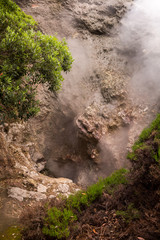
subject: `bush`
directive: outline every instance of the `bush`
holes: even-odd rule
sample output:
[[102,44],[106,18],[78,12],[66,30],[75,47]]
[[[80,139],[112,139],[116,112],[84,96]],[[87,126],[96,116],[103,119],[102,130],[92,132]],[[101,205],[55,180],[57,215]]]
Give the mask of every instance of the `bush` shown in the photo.
[[32,17],[27,15],[14,3],[10,0],[0,0],[0,20],[1,18],[0,27],[0,121],[2,122],[8,119],[27,119],[30,117],[35,115],[39,110],[38,103],[35,99],[37,84],[42,83],[46,83],[51,91],[55,91],[59,89],[63,80],[61,73],[63,71],[69,71],[73,60],[66,44],[65,40],[58,41],[56,37],[45,35],[37,30],[37,24]]
[[138,139],[133,146],[131,152],[129,152],[127,158],[131,160],[131,161],[135,161],[139,160],[139,155],[142,151],[144,153],[146,152],[148,157],[150,157],[150,161],[152,161],[153,158],[157,163],[159,163],[160,157],[160,114],[158,114],[155,120],[151,123],[149,127],[144,129],[140,135]]
[[81,215],[81,211],[90,205],[99,198],[100,198],[102,194],[106,189],[110,191],[108,192],[112,194],[119,184],[126,184],[127,182],[125,176],[128,171],[124,169],[121,169],[114,172],[111,176],[104,179],[99,180],[96,184],[89,186],[86,191],[80,191],[72,195],[60,202],[58,201],[51,202],[45,206],[44,206],[43,202],[39,205],[34,209],[34,208],[29,209],[23,216],[20,221],[24,223],[24,227],[22,233],[24,239],[32,239],[36,240],[43,239],[65,239],[69,236],[71,227],[72,227],[74,221]]
[[100,179],[97,183],[92,185],[88,187],[86,191],[80,191],[73,195],[70,195],[68,199],[67,200],[67,207],[73,209],[81,210],[81,207],[88,206],[102,195],[103,191],[107,191],[110,194],[112,194],[120,184],[126,184],[127,182],[126,175],[128,172],[128,170],[122,168],[122,169],[116,171],[110,176],[104,179]]
[[132,204],[129,204],[126,211],[117,211],[116,214],[117,216],[121,216],[124,221],[129,222],[136,219],[140,218],[140,213],[134,206],[134,204],[130,203]]
[[42,232],[46,235],[48,235],[52,237],[57,237],[55,238],[60,239],[64,237],[68,237],[70,232],[69,231],[69,223],[70,223],[77,219],[75,215],[74,215],[72,211],[65,208],[62,210],[59,209],[55,207],[54,207],[50,209],[49,208],[47,216],[48,215],[45,219],[45,225],[42,230]]
[[128,182],[127,177],[126,179],[126,175],[127,175],[129,171],[127,169],[121,168],[123,169],[120,169],[116,171],[110,176],[103,180],[104,182],[105,189],[106,189],[108,193],[113,194],[114,192],[120,184],[127,184]]

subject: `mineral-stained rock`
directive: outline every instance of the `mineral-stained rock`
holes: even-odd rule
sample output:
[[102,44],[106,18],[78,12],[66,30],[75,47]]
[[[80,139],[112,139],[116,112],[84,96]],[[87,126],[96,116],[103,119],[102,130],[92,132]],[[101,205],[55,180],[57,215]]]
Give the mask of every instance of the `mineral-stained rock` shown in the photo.
[[105,1],[101,0],[98,5],[96,0],[92,1],[87,1],[76,4],[75,11],[75,15],[77,24],[80,28],[88,30],[90,33],[99,35],[104,34],[110,35],[111,31],[113,27],[119,20],[123,15],[126,10],[126,8],[123,3],[116,4],[112,2],[113,5],[109,5],[109,3]]

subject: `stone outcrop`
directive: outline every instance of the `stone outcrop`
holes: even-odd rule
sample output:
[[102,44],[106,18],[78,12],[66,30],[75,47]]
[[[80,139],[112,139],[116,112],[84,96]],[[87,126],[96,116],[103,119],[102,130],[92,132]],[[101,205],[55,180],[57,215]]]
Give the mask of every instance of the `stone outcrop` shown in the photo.
[[[38,201],[45,200],[58,197],[60,194],[66,196],[75,191],[79,190],[78,186],[69,179],[62,178],[54,179],[56,178],[51,178],[42,174],[37,171],[37,167],[34,162],[31,158],[28,149],[28,143],[23,143],[23,148],[19,146],[13,141],[9,142],[7,135],[3,130],[0,134],[0,213],[2,218],[4,218],[6,222],[13,222],[15,218],[19,217],[26,205],[31,204]],[[1,221],[0,223],[0,230],[1,228]]]
[[119,19],[123,16],[126,9],[125,5],[121,2],[117,3],[109,2],[111,3],[102,0],[97,2],[96,0],[94,1],[89,0],[84,2],[82,1],[77,1],[75,8],[75,13],[77,26],[80,28],[88,30],[90,33],[94,34],[103,35],[101,34],[109,35],[111,34],[111,30],[118,21],[119,23]]

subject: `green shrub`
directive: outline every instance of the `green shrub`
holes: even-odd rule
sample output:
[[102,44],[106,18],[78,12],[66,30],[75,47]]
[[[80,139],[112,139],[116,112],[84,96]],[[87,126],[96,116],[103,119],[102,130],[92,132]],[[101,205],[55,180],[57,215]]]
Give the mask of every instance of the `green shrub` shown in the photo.
[[87,196],[86,192],[80,191],[76,193],[77,194],[71,195],[69,196],[66,202],[66,204],[67,208],[71,209],[75,209],[79,211],[81,211],[81,207],[84,206],[89,206],[88,196]]
[[86,192],[88,199],[88,200],[91,204],[93,202],[102,195],[104,188],[104,181],[100,179],[97,183],[92,185],[88,187]]
[[134,209],[134,204],[130,203],[132,204],[129,204],[126,211],[117,211],[116,214],[117,216],[121,216],[124,221],[129,222],[135,219],[138,219],[140,217],[140,213],[135,207]]
[[86,206],[88,206],[93,202],[99,197],[101,196],[103,192],[104,186],[103,180],[97,181],[99,182],[88,187],[86,191],[80,191],[73,195],[70,195],[67,200],[67,207],[72,209],[76,209],[80,211],[81,211],[81,207]]
[[121,168],[123,169],[120,169],[116,171],[110,176],[103,180],[104,182],[104,187],[108,192],[109,193],[111,194],[114,193],[114,192],[120,184],[127,184],[128,180],[127,181],[126,175],[129,171],[127,169]]
[[125,169],[122,169],[115,171],[112,175],[104,179],[100,179],[97,183],[92,185],[88,187],[86,191],[80,191],[73,195],[70,195],[68,199],[67,200],[67,207],[72,209],[76,209],[80,211],[81,207],[86,206],[88,206],[98,198],[102,195],[103,191],[107,190],[106,191],[111,194],[115,191],[118,185],[127,183],[126,175],[128,172],[129,171]]
[[45,220],[44,226],[42,230],[45,235],[48,235],[52,237],[57,237],[55,238],[60,239],[64,237],[68,237],[70,232],[69,231],[69,226],[68,228],[69,223],[70,223],[76,220],[76,215],[74,215],[72,211],[65,208],[62,210],[59,209],[55,207],[54,207],[50,209],[49,208],[47,216]]
[[58,208],[54,207],[49,209],[47,213],[47,216],[44,220],[43,234],[47,235],[51,237],[55,237],[56,239],[67,238],[69,235],[69,227],[71,223],[77,219],[75,212],[80,211],[91,204],[92,203],[102,195],[103,191],[107,190],[109,193],[113,193],[116,188],[119,184],[126,184],[127,182],[126,178],[125,176],[128,171],[125,169],[121,169],[116,171],[110,176],[105,179],[100,179],[97,183],[92,185],[88,187],[86,191],[80,191],[74,194],[69,196],[64,204],[65,207],[62,208]]
[[39,112],[38,103],[35,99],[37,84],[42,83],[46,83],[51,91],[55,91],[60,88],[63,78],[61,74],[62,71],[69,71],[73,60],[66,44],[65,40],[58,41],[56,37],[45,35],[37,30],[37,24],[32,17],[27,15],[11,0],[1,0],[0,3],[0,77],[0,121],[2,122],[8,119],[27,119]]
[[[127,158],[133,161],[137,161],[139,158],[139,151],[147,151],[151,158],[152,158],[157,162],[159,163],[160,155],[160,114],[158,114],[155,120],[151,123],[149,127],[144,129],[140,135],[138,140],[135,143],[132,148],[132,151],[128,153]],[[152,143],[149,141],[151,137],[152,139]]]
[[3,240],[14,240],[12,239],[17,240],[21,240],[22,238],[21,230],[20,227],[16,226],[12,226],[10,227],[9,227],[4,231],[1,233],[0,231],[0,239]]
[[143,143],[145,141],[149,138],[153,131],[157,131],[159,137],[160,139],[160,114],[157,114],[157,116],[155,120],[153,121],[152,122],[149,127],[144,129],[140,135],[138,140],[135,144]]

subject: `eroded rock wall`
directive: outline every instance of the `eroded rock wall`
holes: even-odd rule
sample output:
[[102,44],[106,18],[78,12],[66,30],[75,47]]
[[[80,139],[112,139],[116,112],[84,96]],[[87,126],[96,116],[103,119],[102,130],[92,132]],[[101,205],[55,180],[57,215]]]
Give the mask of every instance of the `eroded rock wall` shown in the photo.
[[[101,176],[103,177],[109,175],[113,170],[127,165],[125,157],[128,148],[134,141],[143,127],[147,124],[146,115],[148,112],[148,108],[145,104],[139,105],[134,103],[134,99],[129,97],[128,90],[128,83],[132,74],[128,61],[129,52],[127,58],[120,42],[119,35],[120,21],[131,4],[131,0],[123,0],[119,1],[113,0],[108,1],[102,0],[97,2],[96,0],[53,1],[47,0],[43,1],[39,0],[22,1],[16,0],[16,1],[26,13],[30,14],[38,21],[40,29],[45,33],[53,35],[56,33],[59,39],[66,38],[73,56],[75,60],[71,72],[64,76],[64,81],[62,85],[62,90],[55,94],[49,92],[46,87],[39,86],[38,97],[40,100],[41,111],[38,116],[27,123],[22,135],[26,131],[32,143],[29,147],[29,153],[31,158],[40,172],[44,166],[48,173],[55,177],[65,177],[70,178],[83,185],[89,184],[95,181]],[[16,144],[23,145],[23,139],[16,138]]]

